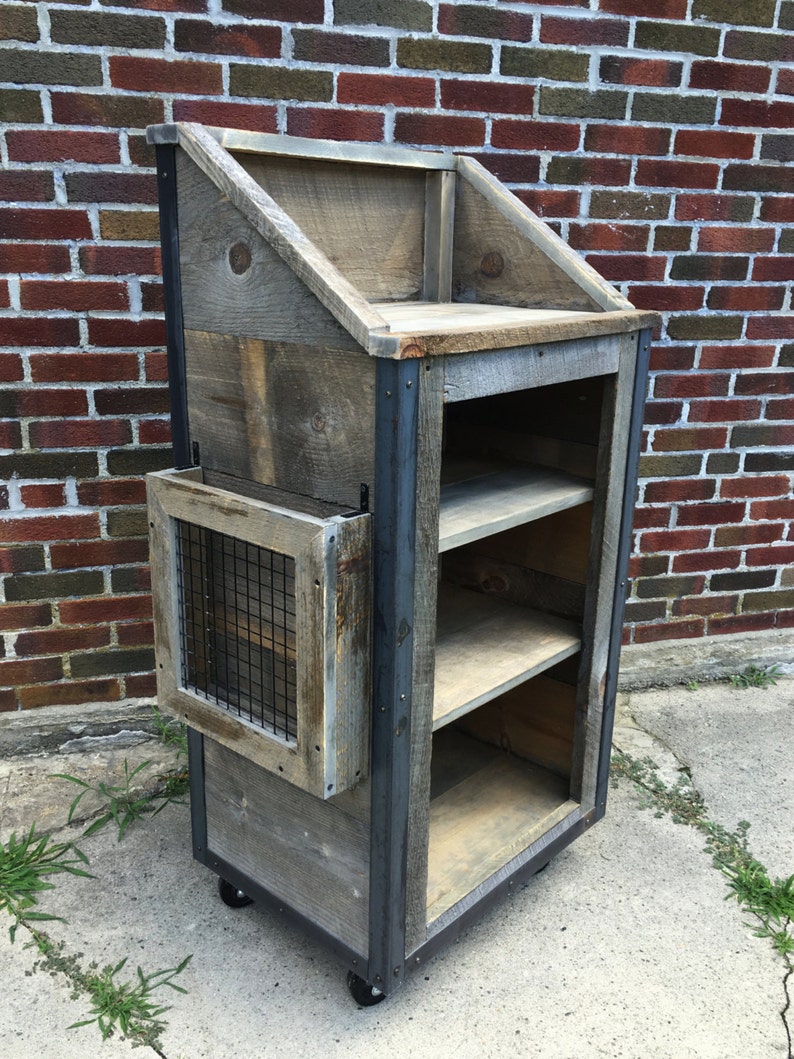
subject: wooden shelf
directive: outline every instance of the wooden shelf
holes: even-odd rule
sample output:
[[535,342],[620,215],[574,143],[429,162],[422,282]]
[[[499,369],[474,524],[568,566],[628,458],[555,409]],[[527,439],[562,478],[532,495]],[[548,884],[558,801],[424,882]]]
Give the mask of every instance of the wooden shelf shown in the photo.
[[564,472],[531,465],[486,466],[481,461],[459,460],[442,472],[443,478],[440,495],[439,548],[441,552],[502,531],[590,501],[593,496],[592,483]]
[[486,595],[442,583],[439,588],[433,726],[435,730],[491,699],[579,651],[581,645],[579,628],[575,623],[493,598]]
[[427,920],[432,922],[577,808],[577,803],[569,799],[568,781],[545,769],[454,731],[447,730],[434,737],[433,758],[433,786],[430,803]]
[[469,302],[375,301],[371,305],[386,321],[391,331],[421,334],[441,334],[464,330],[489,329],[508,326],[521,327],[580,319],[592,315],[581,311],[554,309],[542,309]]

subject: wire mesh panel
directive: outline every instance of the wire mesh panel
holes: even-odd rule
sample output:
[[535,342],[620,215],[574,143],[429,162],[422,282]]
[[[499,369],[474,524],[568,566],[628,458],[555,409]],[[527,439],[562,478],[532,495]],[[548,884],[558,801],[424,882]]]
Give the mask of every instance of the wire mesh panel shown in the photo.
[[181,678],[184,687],[288,742],[297,740],[296,667],[296,603],[294,558],[207,528],[176,520],[177,574],[180,599]]

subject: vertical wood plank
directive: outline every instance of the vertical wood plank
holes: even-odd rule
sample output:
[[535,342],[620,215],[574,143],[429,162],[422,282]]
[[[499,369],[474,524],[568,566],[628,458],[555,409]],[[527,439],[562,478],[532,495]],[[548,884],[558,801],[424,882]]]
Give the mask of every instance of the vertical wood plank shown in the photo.
[[452,289],[452,256],[454,229],[455,173],[446,171],[428,172],[426,179],[426,191],[424,237],[424,268],[422,300],[430,302],[450,302]]

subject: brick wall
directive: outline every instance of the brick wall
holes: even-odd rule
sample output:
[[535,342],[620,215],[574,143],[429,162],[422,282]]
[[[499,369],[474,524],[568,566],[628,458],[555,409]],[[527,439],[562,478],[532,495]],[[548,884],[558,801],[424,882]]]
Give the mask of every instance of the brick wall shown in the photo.
[[22,3],[0,5],[0,159],[0,378],[0,508],[0,710],[146,696],[153,690],[142,473],[170,462],[153,158],[142,133],[148,123],[181,119],[307,136],[382,141],[464,150],[476,155],[638,306],[663,310],[665,323],[654,350],[626,639],[638,643],[792,625],[794,613],[791,475],[794,470],[794,322],[788,313],[794,256],[793,218],[794,0],[599,0],[438,2],[433,0],[117,0]]

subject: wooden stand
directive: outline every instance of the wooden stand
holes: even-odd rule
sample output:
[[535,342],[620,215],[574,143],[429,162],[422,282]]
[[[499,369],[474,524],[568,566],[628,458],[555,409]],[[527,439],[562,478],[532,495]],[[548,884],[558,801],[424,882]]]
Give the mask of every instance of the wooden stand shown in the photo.
[[[355,999],[370,1004],[393,990],[502,892],[539,868],[603,814],[641,416],[652,315],[636,311],[474,161],[445,155],[301,140],[179,125],[149,130],[158,152],[176,462],[188,471],[150,476],[152,551],[161,702],[190,724],[194,854],[232,886],[320,936],[347,963]],[[274,655],[275,606],[254,611],[247,575],[222,577],[213,593],[194,588],[187,602],[179,534],[207,532],[207,556],[226,538],[293,563],[295,631],[288,652],[296,679],[287,734],[261,722],[265,681],[253,687],[254,662],[233,662],[235,697],[226,689],[217,659],[242,658],[228,631],[257,658]],[[206,595],[200,677],[186,660],[185,616]],[[237,591],[232,626],[224,591]],[[255,671],[276,671],[267,658]]]

